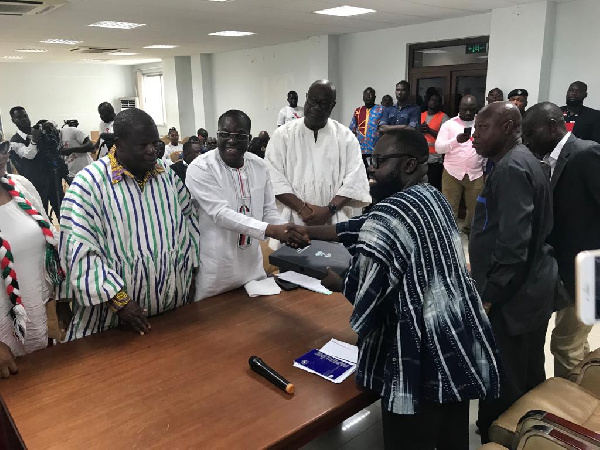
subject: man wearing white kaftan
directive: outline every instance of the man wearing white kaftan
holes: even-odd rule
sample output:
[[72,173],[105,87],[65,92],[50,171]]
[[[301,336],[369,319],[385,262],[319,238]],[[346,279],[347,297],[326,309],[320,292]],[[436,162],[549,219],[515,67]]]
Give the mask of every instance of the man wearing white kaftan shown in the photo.
[[219,120],[218,149],[199,156],[188,166],[186,184],[197,206],[200,232],[200,267],[196,282],[196,301],[241,287],[250,281],[266,278],[259,241],[271,237],[279,239],[284,238],[286,221],[282,219],[278,213],[267,167],[263,160],[254,154],[246,152],[250,137],[250,119],[242,111],[227,111]]
[[[349,128],[329,118],[335,103],[335,87],[325,80],[315,82],[310,88],[305,105],[305,119],[290,122],[276,130],[268,145],[265,158],[269,171],[279,211],[283,219],[299,224],[315,225],[334,224],[348,219],[361,213],[361,209],[370,203],[369,186],[361,154],[359,142]],[[272,243],[271,248],[278,247]]]

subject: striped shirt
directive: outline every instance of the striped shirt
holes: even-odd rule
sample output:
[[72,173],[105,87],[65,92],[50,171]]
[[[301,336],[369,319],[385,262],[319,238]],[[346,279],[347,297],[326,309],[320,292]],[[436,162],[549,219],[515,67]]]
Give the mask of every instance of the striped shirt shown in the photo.
[[124,171],[114,170],[108,156],[101,159],[80,171],[68,190],[61,208],[59,253],[67,278],[61,297],[73,297],[74,316],[67,332],[67,340],[77,339],[118,325],[117,315],[112,312],[108,303],[120,290],[124,291],[152,316],[182,305],[188,301],[187,294],[192,281],[193,272],[198,265],[198,229],[195,213],[188,191],[174,171],[164,170],[160,162],[142,186]]
[[354,251],[352,262],[344,283],[344,294],[355,307],[350,323],[359,336],[358,384],[379,394],[387,410],[397,414],[416,414],[420,399],[441,403],[498,397],[500,372],[499,359],[490,325],[473,282],[468,273],[459,232],[450,207],[442,195],[428,184],[420,184],[395,194],[374,206],[369,214],[336,226],[340,239]]

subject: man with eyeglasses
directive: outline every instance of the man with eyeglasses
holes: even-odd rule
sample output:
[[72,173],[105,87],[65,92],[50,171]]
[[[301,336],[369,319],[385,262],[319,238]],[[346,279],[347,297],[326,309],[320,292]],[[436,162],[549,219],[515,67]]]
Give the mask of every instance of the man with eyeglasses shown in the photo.
[[266,165],[261,158],[247,151],[251,137],[251,120],[243,111],[231,110],[220,116],[218,123],[218,151],[207,152],[193,160],[187,169],[186,184],[196,203],[201,231],[200,240],[200,270],[197,278],[195,300],[199,300],[241,287],[251,281],[266,278],[260,244],[261,239],[273,238],[279,241],[288,241],[292,233],[288,233],[287,221],[280,217],[275,204],[275,198]]
[[[305,115],[304,119],[290,122],[276,130],[268,145],[265,158],[269,171],[280,214],[284,220],[298,224],[315,225],[334,224],[354,216],[371,202],[366,174],[363,163],[359,142],[349,128],[330,118],[331,113],[336,104],[336,88],[329,80],[318,80],[310,86],[304,107]],[[271,240],[271,249],[278,246]]]
[[469,447],[469,400],[495,397],[499,394],[500,372],[496,347],[490,325],[468,271],[457,225],[449,204],[439,191],[424,181],[429,155],[427,141],[418,130],[402,129],[385,134],[376,144],[368,174],[374,205],[369,213],[334,226],[297,227],[297,231],[314,239],[341,241],[354,257],[344,279],[330,270],[322,284],[330,289],[341,292],[355,306],[350,322],[358,337],[359,353],[356,384],[381,396],[382,417],[385,448],[429,449],[438,448],[462,450]]
[[78,173],[66,194],[61,211],[59,253],[67,275],[60,298],[73,298],[73,319],[67,331],[67,340],[76,339],[117,326],[125,326],[140,334],[148,332],[150,328],[147,318],[183,305],[191,300],[188,295],[198,263],[198,230],[196,214],[189,194],[177,174],[156,162],[159,136],[154,120],[142,110],[131,108],[123,111],[116,116],[114,123],[115,148],[105,157],[101,158]]

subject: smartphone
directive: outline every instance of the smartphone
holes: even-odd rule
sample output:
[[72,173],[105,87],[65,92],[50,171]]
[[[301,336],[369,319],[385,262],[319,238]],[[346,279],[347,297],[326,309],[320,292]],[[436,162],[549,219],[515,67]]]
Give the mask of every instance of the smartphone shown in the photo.
[[471,136],[472,131],[472,127],[468,127],[464,128],[464,134]]
[[588,325],[592,325],[600,321],[600,249],[593,251],[585,251],[578,254],[576,260],[576,304],[579,316],[582,322]]

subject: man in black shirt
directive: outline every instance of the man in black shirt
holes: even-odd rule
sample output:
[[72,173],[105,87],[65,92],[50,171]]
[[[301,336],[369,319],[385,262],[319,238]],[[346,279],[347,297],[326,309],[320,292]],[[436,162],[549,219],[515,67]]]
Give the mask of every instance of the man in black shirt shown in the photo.
[[495,165],[477,202],[469,244],[472,274],[489,317],[506,371],[506,380],[501,387],[501,399],[480,401],[479,424],[483,443],[488,442],[490,425],[514,402],[545,379],[544,362],[544,346],[547,326],[553,310],[554,293],[557,282],[557,264],[552,255],[552,249],[546,242],[552,228],[552,209],[550,183],[543,170],[539,161],[521,142],[521,113],[512,102],[496,102],[484,107],[476,117],[473,144],[478,154],[494,161]]
[[185,184],[188,165],[197,157],[202,153],[202,146],[199,140],[188,140],[183,146],[182,156],[181,160],[171,165],[170,167],[181,179],[184,184]]
[[600,111],[587,107],[583,105],[584,100],[587,96],[587,84],[581,81],[575,81],[569,86],[566,97],[566,105],[561,108],[564,118],[567,130],[571,132],[577,137],[584,140],[591,140],[600,143]]

